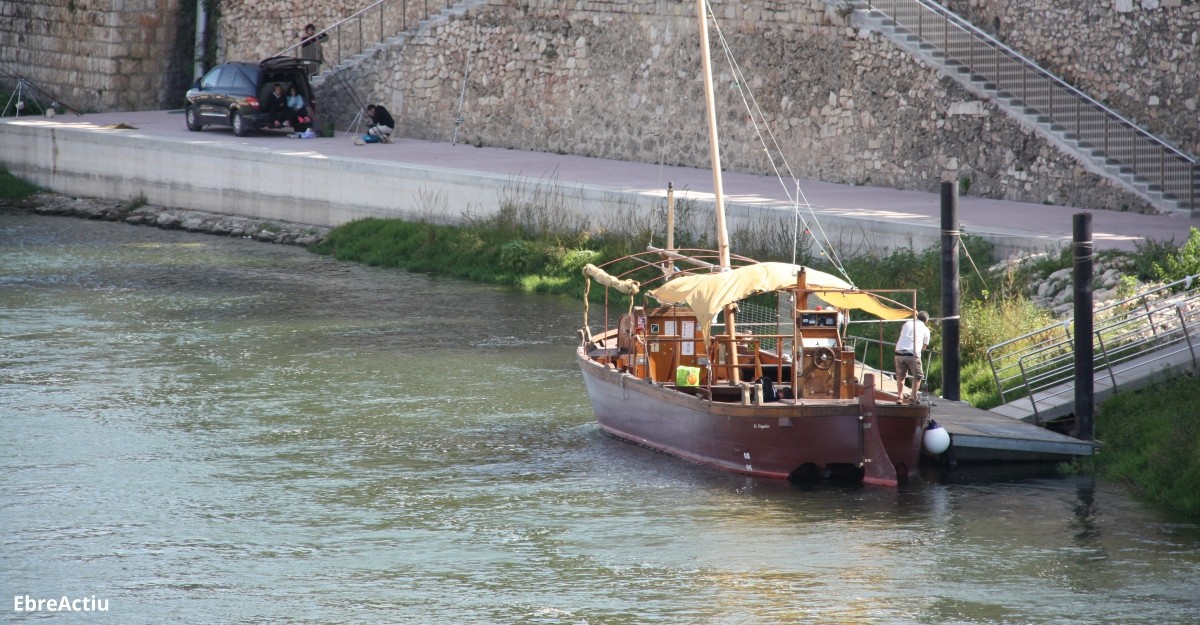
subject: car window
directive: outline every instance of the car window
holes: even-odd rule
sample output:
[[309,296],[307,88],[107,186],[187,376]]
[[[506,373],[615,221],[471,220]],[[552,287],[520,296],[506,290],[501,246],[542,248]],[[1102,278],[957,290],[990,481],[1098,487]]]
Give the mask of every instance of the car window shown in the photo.
[[226,67],[220,76],[217,83],[217,87],[222,90],[227,90],[234,85],[239,72],[234,67]]
[[237,71],[233,87],[236,91],[251,94],[255,92],[255,85],[243,72]]
[[219,77],[223,72],[224,67],[218,67],[209,71],[201,80],[201,88],[208,90],[215,89],[218,83]]

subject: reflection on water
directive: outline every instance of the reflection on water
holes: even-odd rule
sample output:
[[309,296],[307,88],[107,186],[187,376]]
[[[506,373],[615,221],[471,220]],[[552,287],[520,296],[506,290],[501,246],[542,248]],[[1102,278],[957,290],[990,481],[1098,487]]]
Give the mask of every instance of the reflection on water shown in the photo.
[[336,263],[295,249],[238,240],[67,219],[0,215],[0,411],[6,422],[0,449],[1,590],[6,596],[103,598],[110,610],[71,622],[288,623],[1065,623],[1200,623],[1200,527],[1133,502],[1117,488],[1085,477],[933,470],[901,490],[825,485],[793,486],[712,472],[604,437],[594,427],[572,359],[573,334],[581,316],[573,302],[423,276]]

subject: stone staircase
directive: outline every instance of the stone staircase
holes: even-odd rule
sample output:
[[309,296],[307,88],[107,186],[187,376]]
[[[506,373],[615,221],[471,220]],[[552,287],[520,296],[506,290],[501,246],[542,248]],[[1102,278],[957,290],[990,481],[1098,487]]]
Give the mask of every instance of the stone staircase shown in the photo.
[[[321,32],[329,33],[330,41],[340,42],[344,36],[343,31],[349,31],[352,41],[347,51],[339,45],[337,54],[311,79],[312,86],[320,95],[323,114],[327,119],[340,120],[347,132],[357,130],[363,109],[371,98],[369,86],[364,86],[363,70],[371,67],[372,62],[389,50],[403,47],[433,27],[461,17],[471,10],[485,5],[488,0],[438,0],[430,6],[431,2],[411,3],[406,0],[379,0],[362,10]],[[330,47],[327,43],[325,57],[328,62],[331,58]],[[423,9],[414,17],[411,7]]]
[[[357,66],[387,49],[406,44],[411,38],[433,26],[445,23],[454,18],[463,16],[471,9],[486,5],[487,0],[463,0],[456,3],[447,5],[435,12],[428,13],[424,18],[412,23],[404,22],[404,29],[381,37],[372,43],[364,44],[359,51],[344,57],[324,68],[312,78],[313,88],[318,88],[325,82],[334,78],[341,72]],[[389,5],[406,6],[406,0],[384,0],[371,7],[378,5],[381,13],[386,12]],[[358,18],[357,14],[338,23],[340,24],[351,23]],[[339,25],[335,25],[326,30],[333,30]]]
[[1181,151],[1128,120],[931,0],[855,0],[835,2],[848,9],[852,26],[878,33],[920,60],[939,69],[981,99],[992,102],[1002,111],[1073,157],[1092,173],[1110,179],[1165,213],[1188,217],[1200,215],[1200,170],[1196,158]]

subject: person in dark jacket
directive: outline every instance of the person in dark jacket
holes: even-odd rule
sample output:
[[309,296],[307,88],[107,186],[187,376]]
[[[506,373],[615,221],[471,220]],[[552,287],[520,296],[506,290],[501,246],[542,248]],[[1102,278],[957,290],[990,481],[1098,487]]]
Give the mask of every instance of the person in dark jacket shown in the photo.
[[392,136],[395,126],[395,122],[393,118],[384,106],[381,105],[371,104],[366,107],[365,114],[367,118],[368,133],[379,137],[381,141],[388,143],[392,143]]
[[266,99],[264,110],[270,114],[270,124],[276,128],[280,127],[286,122],[291,122],[294,116],[288,106],[287,99],[281,84],[276,84],[273,90]]

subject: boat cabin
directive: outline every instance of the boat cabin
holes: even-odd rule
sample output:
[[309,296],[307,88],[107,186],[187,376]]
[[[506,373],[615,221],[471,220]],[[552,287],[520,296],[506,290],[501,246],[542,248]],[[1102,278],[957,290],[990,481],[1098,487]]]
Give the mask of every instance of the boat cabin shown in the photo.
[[751,392],[755,401],[769,402],[779,398],[818,399],[850,399],[857,395],[854,350],[843,341],[843,318],[837,308],[794,309],[793,331],[767,334],[713,334],[706,348],[696,317],[688,308],[673,305],[649,309],[635,307],[632,313],[622,316],[618,325],[615,366],[622,371],[658,384],[677,387],[680,391],[709,395],[715,401],[743,401],[744,390]]

